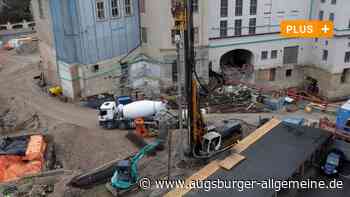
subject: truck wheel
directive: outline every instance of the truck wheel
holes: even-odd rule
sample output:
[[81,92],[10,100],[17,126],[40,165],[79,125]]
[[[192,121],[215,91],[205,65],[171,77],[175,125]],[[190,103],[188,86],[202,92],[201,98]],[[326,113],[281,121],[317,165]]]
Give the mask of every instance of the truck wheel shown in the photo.
[[126,123],[122,121],[121,123],[120,121],[118,128],[122,130],[125,130],[127,127]]

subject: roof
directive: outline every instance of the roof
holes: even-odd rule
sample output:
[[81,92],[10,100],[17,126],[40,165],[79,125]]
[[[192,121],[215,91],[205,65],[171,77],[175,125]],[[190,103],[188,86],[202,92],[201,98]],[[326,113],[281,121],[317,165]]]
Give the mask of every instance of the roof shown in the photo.
[[[315,150],[329,139],[330,134],[320,129],[289,125],[284,123],[280,123],[266,134],[254,144],[250,146],[240,154],[247,158],[242,162],[229,171],[222,169],[220,169],[210,176],[207,180],[261,180],[259,181],[266,180],[270,177],[276,180],[287,180],[297,169]],[[192,190],[185,195],[189,197],[196,196],[204,197],[208,196],[233,197],[231,196],[242,197],[264,197],[266,196],[271,197],[274,191],[270,190],[264,190],[255,188],[257,189],[246,190],[243,192],[239,192],[238,189],[213,189],[207,192],[197,190]]]
[[101,110],[104,110],[111,109],[111,108],[116,106],[115,102],[111,101],[107,101],[109,102],[104,102],[100,107]]

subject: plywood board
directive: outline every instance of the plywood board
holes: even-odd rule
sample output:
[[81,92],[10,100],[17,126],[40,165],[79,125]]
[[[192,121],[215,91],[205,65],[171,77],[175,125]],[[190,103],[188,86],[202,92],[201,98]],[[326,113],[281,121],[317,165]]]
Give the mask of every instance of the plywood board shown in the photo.
[[219,165],[226,170],[230,170],[235,166],[241,162],[241,161],[245,159],[245,157],[236,153],[233,154],[225,158],[224,160],[220,161]]
[[240,153],[247,149],[250,146],[256,142],[262,137],[279,124],[281,123],[281,121],[277,119],[271,119],[271,120],[256,130],[241,141],[233,147],[233,149],[236,153]]
[[[187,179],[186,180],[186,185],[190,185],[193,180],[203,180],[207,179],[210,175],[214,174],[220,167],[218,161],[214,160],[216,161],[211,162],[200,170]],[[165,197],[180,197],[184,195],[192,189],[189,187],[186,188],[176,188],[166,194]]]

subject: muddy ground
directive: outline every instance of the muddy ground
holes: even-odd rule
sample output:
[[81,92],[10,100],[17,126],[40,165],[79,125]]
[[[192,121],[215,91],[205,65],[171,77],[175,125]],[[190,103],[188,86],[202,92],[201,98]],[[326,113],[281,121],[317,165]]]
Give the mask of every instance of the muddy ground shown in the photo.
[[[6,124],[0,124],[0,132],[1,136],[37,131],[45,132],[53,136],[56,146],[56,154],[64,169],[71,170],[78,172],[89,170],[107,162],[112,160],[125,158],[138,150],[132,143],[125,138],[126,131],[116,130],[103,130],[98,127],[97,122],[97,115],[95,110],[81,107],[76,103],[64,103],[55,98],[50,96],[35,85],[33,77],[39,75],[39,64],[40,58],[38,54],[24,55],[21,56],[12,51],[6,51],[0,50],[0,118],[5,119]],[[140,164],[140,172],[142,176],[152,176],[165,177],[167,174],[167,149],[153,157],[146,157]],[[281,118],[285,116],[305,116],[312,119],[317,119],[325,115],[316,113],[307,114],[300,112],[293,114],[284,112],[279,114],[218,114],[208,115],[207,117],[210,121],[231,118],[235,118],[242,119],[253,125],[258,125],[258,118],[277,116]],[[174,156],[179,147],[175,145],[182,141],[179,132],[174,132],[173,147],[172,174],[175,176],[185,177],[194,172],[198,168],[186,169],[176,169],[175,166],[179,158]],[[78,196],[90,197],[95,196],[111,196],[102,185],[91,190],[75,193]],[[51,196],[64,196],[62,192],[65,190],[64,183],[59,183],[56,192]],[[129,196],[144,196],[151,195],[158,196],[155,192],[148,191],[129,194]],[[31,118],[34,114],[38,116],[34,124],[21,124]],[[245,136],[254,129],[246,129]],[[68,194],[65,196],[73,196],[73,194]]]

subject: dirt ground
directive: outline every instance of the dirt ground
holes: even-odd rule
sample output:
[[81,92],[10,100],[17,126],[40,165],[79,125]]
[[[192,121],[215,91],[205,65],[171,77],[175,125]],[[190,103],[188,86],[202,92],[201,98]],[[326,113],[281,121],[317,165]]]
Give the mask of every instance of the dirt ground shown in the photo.
[[[80,107],[78,104],[64,103],[55,98],[49,96],[43,92],[34,84],[33,77],[39,75],[38,66],[40,59],[39,54],[23,56],[18,55],[13,51],[6,51],[0,50],[0,64],[2,69],[0,71],[0,116],[4,114],[11,124],[4,128],[0,128],[0,132],[2,136],[7,135],[23,133],[34,131],[44,131],[53,136],[56,146],[58,159],[61,161],[65,169],[82,171],[94,168],[109,161],[120,158],[121,159],[126,157],[137,150],[134,145],[124,138],[127,132],[118,130],[103,130],[98,127],[97,122],[97,115],[95,110]],[[13,128],[29,118],[33,114],[39,115],[39,124],[32,128],[25,128],[21,131],[13,131]]]
[[[94,168],[109,161],[117,159],[122,159],[136,152],[137,148],[129,141],[125,139],[126,131],[114,130],[103,130],[97,126],[97,115],[95,110],[81,107],[77,104],[68,103],[64,103],[55,98],[49,96],[34,84],[33,77],[40,74],[38,67],[40,59],[39,54],[25,55],[21,56],[12,51],[6,51],[0,50],[0,116],[6,116],[12,124],[0,129],[0,135],[17,134],[12,128],[26,120],[34,114],[39,116],[38,124],[28,127],[24,127],[21,133],[29,132],[34,130],[47,132],[53,136],[56,144],[56,151],[59,162],[60,160],[64,168],[70,170],[83,171]],[[258,125],[258,117],[265,118],[274,116],[280,118],[287,116],[303,116],[313,119],[317,119],[323,116],[317,113],[306,114],[302,112],[291,114],[287,113],[271,114],[212,114],[207,116],[208,120],[221,120],[229,118],[233,118],[242,119],[253,125]],[[143,176],[152,175],[156,175],[160,177],[165,177],[167,173],[167,149],[154,157],[146,158],[140,163],[140,171]],[[87,197],[91,196],[111,196],[102,185],[94,189],[84,192],[81,196]],[[173,173],[180,176],[189,176],[194,170],[178,170],[174,169]],[[175,146],[181,139],[176,131],[173,143],[173,150],[179,148]],[[129,196],[145,196],[143,192],[138,192]],[[172,168],[176,164],[177,158],[174,156]],[[60,196],[59,193],[54,196]]]

